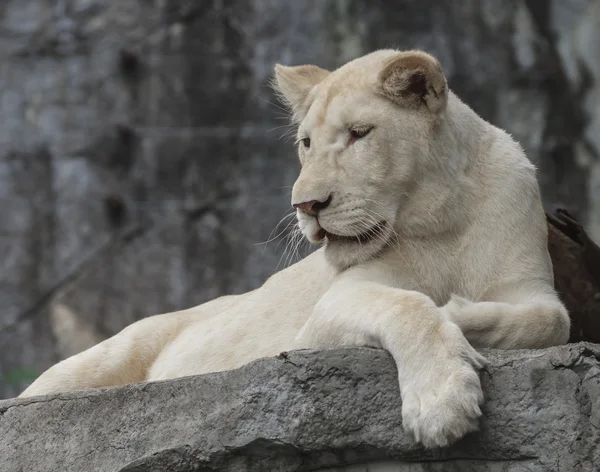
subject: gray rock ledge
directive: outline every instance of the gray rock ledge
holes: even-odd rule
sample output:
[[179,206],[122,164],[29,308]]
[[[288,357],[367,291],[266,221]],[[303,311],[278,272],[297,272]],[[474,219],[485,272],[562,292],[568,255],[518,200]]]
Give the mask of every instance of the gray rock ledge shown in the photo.
[[25,399],[0,401],[0,471],[114,471],[131,472],[162,471],[177,472],[200,471],[310,471],[320,470],[356,472],[411,471],[593,471],[600,465],[600,346],[585,343],[537,351],[484,351],[491,363],[482,374],[486,400],[480,432],[469,435],[451,448],[425,451],[402,430],[400,397],[393,360],[385,351],[365,348],[324,351],[296,351],[257,361],[235,371],[105,389]]

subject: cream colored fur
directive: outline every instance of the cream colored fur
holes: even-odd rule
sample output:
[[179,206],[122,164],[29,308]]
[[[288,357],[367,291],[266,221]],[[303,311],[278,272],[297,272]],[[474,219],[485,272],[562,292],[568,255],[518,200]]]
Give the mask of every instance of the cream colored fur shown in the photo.
[[[276,67],[276,87],[294,113],[302,169],[293,189],[292,204],[331,200],[316,218],[298,209],[299,226],[307,239],[325,246],[291,267],[272,276],[261,288],[243,295],[223,297],[185,311],[151,317],[135,323],[113,337],[50,368],[20,396],[29,396],[234,369],[252,360],[294,349],[368,345],[387,349],[395,359],[403,401],[402,414],[405,428],[426,446],[444,446],[477,428],[482,392],[477,372],[486,362],[472,347],[541,348],[567,342],[570,319],[554,291],[551,263],[547,249],[547,230],[534,168],[517,143],[503,131],[486,122],[449,91],[437,60],[422,52],[382,50],[357,59],[330,73],[315,66]],[[369,239],[341,239],[331,235],[355,237],[382,223]]]

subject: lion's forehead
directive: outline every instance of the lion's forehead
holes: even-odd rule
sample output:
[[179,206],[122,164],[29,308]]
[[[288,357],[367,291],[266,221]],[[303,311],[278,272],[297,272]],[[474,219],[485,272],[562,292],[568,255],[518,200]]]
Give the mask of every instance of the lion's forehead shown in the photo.
[[365,85],[361,87],[356,84],[348,84],[348,86],[339,86],[335,88],[326,88],[315,97],[299,129],[299,134],[307,132],[314,133],[324,129],[333,128],[339,129],[354,126],[372,125],[386,114],[386,103],[375,94],[373,90]]

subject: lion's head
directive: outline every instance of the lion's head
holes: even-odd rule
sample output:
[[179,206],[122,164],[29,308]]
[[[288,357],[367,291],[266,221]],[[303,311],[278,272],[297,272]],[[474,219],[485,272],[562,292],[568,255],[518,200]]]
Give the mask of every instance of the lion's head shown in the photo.
[[437,199],[444,199],[448,191],[448,172],[453,166],[445,161],[443,148],[449,138],[442,131],[447,115],[449,91],[438,61],[424,52],[410,51],[380,50],[352,61],[332,72],[310,65],[291,67],[279,65],[275,67],[275,88],[293,114],[293,120],[298,127],[297,144],[302,170],[293,187],[292,198],[302,234],[313,243],[324,242],[327,259],[338,268],[345,268],[373,257],[384,249],[396,235],[413,233],[432,223],[424,213],[435,209]]

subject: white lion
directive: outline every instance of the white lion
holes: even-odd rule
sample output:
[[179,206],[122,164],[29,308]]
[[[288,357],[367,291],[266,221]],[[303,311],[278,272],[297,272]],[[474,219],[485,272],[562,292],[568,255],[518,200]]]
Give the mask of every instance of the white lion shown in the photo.
[[503,131],[486,122],[449,91],[438,61],[421,51],[379,50],[350,62],[332,72],[310,65],[275,68],[275,86],[294,114],[302,169],[293,189],[292,200],[303,235],[313,243],[322,242],[324,247],[292,266],[270,277],[261,288],[243,295],[222,297],[191,309],[142,319],[113,337],[48,369],[21,396],[28,396],[170,378],[234,369],[255,359],[294,349],[368,345],[388,349],[397,364],[404,427],[427,447],[445,446],[476,428],[483,396],[478,373],[485,361],[472,346],[510,349],[547,347],[567,342],[570,320],[553,287],[552,265],[547,248],[547,229],[534,168],[517,143]]

